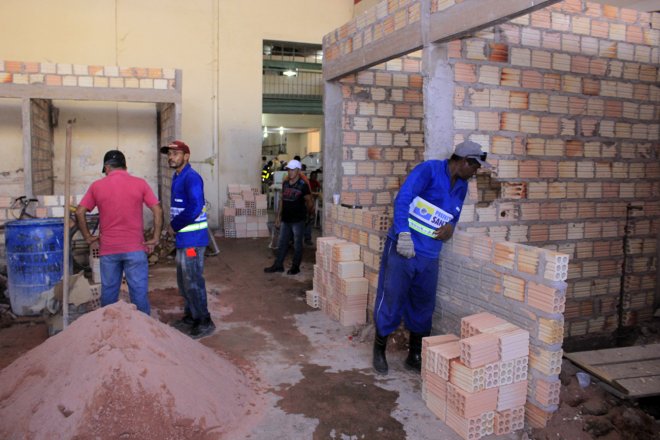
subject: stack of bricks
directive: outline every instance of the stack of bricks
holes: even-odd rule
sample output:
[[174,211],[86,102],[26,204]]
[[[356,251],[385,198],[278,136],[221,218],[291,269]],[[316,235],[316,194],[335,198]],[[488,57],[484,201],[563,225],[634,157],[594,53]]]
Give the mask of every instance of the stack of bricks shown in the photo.
[[266,194],[261,194],[259,189],[248,185],[230,184],[227,189],[227,200],[223,212],[224,235],[228,238],[241,238],[268,237],[269,233],[268,229],[267,198]]
[[346,326],[366,323],[368,282],[364,275],[364,265],[360,259],[360,247],[356,244],[331,236],[317,238],[316,264],[314,268],[313,290],[307,292],[307,303],[311,306],[321,308],[328,316]]
[[[422,397],[431,411],[464,439],[475,440],[492,433],[499,435],[510,433],[523,428],[525,417],[525,403],[527,399],[528,379],[529,332],[489,313],[481,313],[463,318],[461,322],[461,339],[452,334],[424,338],[422,350]],[[543,393],[550,394],[554,391],[549,384],[546,388],[536,387]]]
[[372,308],[375,300],[381,257],[386,239],[386,235],[392,223],[392,215],[389,210],[382,208],[349,208],[339,205],[328,205],[329,214],[323,227],[326,233],[359,245],[361,250],[361,257],[364,264],[365,272],[364,276],[368,279],[368,307]]
[[[452,239],[445,244],[440,260],[441,267],[438,286],[438,306],[434,315],[434,323],[440,323],[435,331],[445,333],[460,331],[463,336],[477,338],[470,347],[464,347],[465,353],[483,362],[489,362],[487,347],[489,338],[498,338],[502,346],[500,353],[500,377],[505,370],[503,386],[524,388],[528,394],[525,415],[531,426],[541,426],[557,408],[556,390],[559,385],[564,331],[563,313],[566,295],[566,268],[569,263],[568,256],[549,249],[536,248],[517,243],[496,240],[456,230]],[[529,361],[530,378],[529,386],[514,385],[523,379],[521,369],[527,370]],[[469,374],[460,373],[464,384],[470,380]],[[462,318],[466,311],[475,316]],[[529,358],[523,354],[529,350]],[[466,367],[475,368],[467,362]],[[525,365],[519,364],[523,358]]]

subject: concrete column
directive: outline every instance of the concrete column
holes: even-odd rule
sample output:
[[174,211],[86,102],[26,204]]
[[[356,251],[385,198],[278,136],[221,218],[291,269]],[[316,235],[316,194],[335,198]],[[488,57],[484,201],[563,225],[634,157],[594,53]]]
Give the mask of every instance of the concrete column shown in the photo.
[[424,156],[425,160],[434,159],[447,159],[453,151],[454,135],[453,111],[454,82],[452,69],[448,61],[448,52],[447,45],[430,43],[424,46],[422,61],[422,72],[424,80],[423,92],[425,119],[424,118],[425,151]]
[[[342,169],[343,147],[342,125],[343,115],[343,103],[341,85],[335,81],[326,81],[324,88],[324,142],[322,151],[323,157],[323,195],[325,205],[330,205],[333,201],[333,194],[337,194],[341,193],[342,187],[343,167]],[[329,214],[329,209],[325,209],[323,214],[326,219]]]

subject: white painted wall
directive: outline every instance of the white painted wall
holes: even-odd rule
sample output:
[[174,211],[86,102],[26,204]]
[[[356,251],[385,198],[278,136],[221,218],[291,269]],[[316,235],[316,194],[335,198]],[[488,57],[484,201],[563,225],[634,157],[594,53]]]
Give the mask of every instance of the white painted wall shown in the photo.
[[[218,209],[224,203],[227,183],[258,184],[261,153],[261,98],[262,40],[268,39],[321,44],[322,36],[348,21],[354,12],[352,0],[162,0],[3,0],[0,4],[0,59],[81,64],[116,65],[127,67],[163,67],[183,69],[182,137],[190,145],[193,165],[205,179],[206,195],[212,205],[211,222],[217,225]],[[120,146],[129,150],[129,170],[153,182],[156,174],[156,161],[153,153],[157,148],[154,106],[105,103],[83,104],[57,101],[56,105],[61,106],[60,127],[56,129],[55,168],[58,179],[62,178],[64,134],[67,117],[75,116],[77,120],[74,130],[74,151],[79,152],[74,186],[81,189],[98,177],[96,169],[104,152],[110,147]],[[7,146],[21,142],[20,128],[9,121],[20,119],[20,102],[17,113],[0,111],[0,150],[5,158],[10,151]]]

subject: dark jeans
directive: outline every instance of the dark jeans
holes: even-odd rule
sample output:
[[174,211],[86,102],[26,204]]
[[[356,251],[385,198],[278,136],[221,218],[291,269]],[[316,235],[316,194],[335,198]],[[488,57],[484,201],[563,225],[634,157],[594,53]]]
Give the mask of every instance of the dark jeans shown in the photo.
[[302,259],[303,243],[303,237],[305,226],[305,221],[299,221],[301,222],[291,223],[282,222],[280,228],[280,235],[278,245],[278,252],[275,264],[277,266],[282,266],[288,250],[291,237],[293,234],[294,244],[294,254],[292,263],[292,267],[299,267]]
[[137,309],[148,315],[150,314],[150,306],[148,298],[148,262],[146,253],[142,251],[123,253],[100,256],[101,290],[101,305],[104,306],[111,304],[116,303],[118,300],[122,278],[122,273],[126,276],[131,302],[136,305]]
[[[197,247],[193,248],[176,249],[177,281],[179,290],[184,299],[185,305],[185,312],[190,314],[194,320],[198,320],[210,318],[207,305],[207,294],[205,286],[205,280],[203,276],[205,247]],[[192,256],[188,255],[190,249],[194,249],[196,255]]]

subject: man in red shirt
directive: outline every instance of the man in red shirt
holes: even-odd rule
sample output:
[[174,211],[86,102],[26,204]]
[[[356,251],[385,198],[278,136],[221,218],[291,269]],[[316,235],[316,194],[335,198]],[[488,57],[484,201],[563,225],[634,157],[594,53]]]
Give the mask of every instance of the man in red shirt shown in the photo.
[[[157,198],[145,180],[131,175],[126,170],[126,158],[120,150],[110,150],[105,154],[102,171],[107,177],[93,182],[77,208],[76,214],[82,235],[89,245],[98,241],[100,245],[101,295],[101,306],[117,302],[123,273],[126,277],[131,301],[142,312],[150,315],[150,305],[148,299],[148,267],[147,252],[151,252],[158,243],[162,227],[162,209]],[[154,218],[154,236],[150,240],[144,241],[143,210],[143,203],[152,211]],[[92,236],[86,225],[85,214],[98,206],[100,232],[99,236]]]

